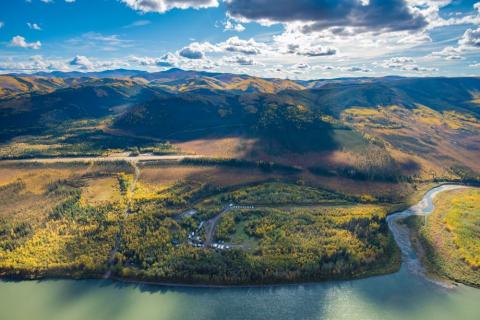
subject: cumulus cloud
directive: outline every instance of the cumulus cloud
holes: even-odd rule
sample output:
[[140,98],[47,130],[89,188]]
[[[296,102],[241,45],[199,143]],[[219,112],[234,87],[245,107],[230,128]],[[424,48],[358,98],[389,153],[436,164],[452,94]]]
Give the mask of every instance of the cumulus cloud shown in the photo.
[[462,37],[459,41],[459,45],[462,47],[465,47],[480,48],[480,28],[474,29],[470,29],[470,28],[465,31],[465,32]]
[[201,46],[198,42],[194,42],[188,46],[181,49],[178,53],[181,56],[188,59],[203,59],[205,55],[204,56],[204,52],[201,47]]
[[191,42],[188,46],[184,47],[177,52],[179,56],[193,60],[197,60],[204,59],[207,53],[215,52],[220,53],[232,53],[244,55],[258,55],[264,52],[267,48],[265,44],[256,42],[254,39],[244,40],[236,36],[230,38],[223,42],[212,44],[208,42]]
[[340,67],[339,69],[343,71],[354,72],[362,72],[367,73],[373,71],[370,69],[365,67],[357,66],[351,66],[349,67]]
[[215,45],[208,42],[192,42],[187,46],[178,51],[177,54],[182,57],[192,60],[200,60],[205,58],[205,53],[210,52],[221,52],[222,50],[219,45]]
[[89,69],[93,68],[94,64],[85,56],[77,55],[68,63],[72,66],[80,67],[78,68],[82,69]]
[[[297,48],[296,54],[310,57],[329,56],[334,55],[337,53],[337,49],[332,47],[327,47],[319,46],[315,47],[314,47],[302,49]],[[288,48],[294,51],[296,50],[292,48],[292,45]]]
[[161,56],[159,60],[157,60],[157,66],[166,67],[168,67],[178,65],[179,59],[177,55],[170,53],[164,54],[166,55]]
[[439,70],[436,68],[432,68],[419,66],[413,58],[409,57],[395,57],[385,60],[381,63],[377,64],[384,68],[395,70],[411,72],[433,72]]
[[35,50],[40,49],[41,45],[41,43],[40,41],[32,42],[27,42],[25,38],[21,36],[18,35],[13,37],[10,43],[11,46],[15,47],[30,48]]
[[255,55],[259,54],[266,48],[265,44],[256,42],[254,39],[244,40],[236,36],[228,39],[223,43],[218,45],[226,51],[233,52],[241,53],[249,55]]
[[448,46],[439,51],[432,52],[431,56],[438,57],[442,58],[446,60],[460,60],[464,58],[461,55],[462,51],[460,48],[456,48],[451,46]]
[[386,68],[396,69],[400,69],[406,65],[415,63],[414,59],[410,57],[394,57],[387,60],[384,60],[382,64],[381,65]]
[[373,71],[371,69],[364,66],[342,66],[322,65],[317,65],[312,67],[313,70],[330,71],[337,71],[345,73],[357,73],[355,72],[368,73]]
[[418,72],[436,72],[440,70],[437,68],[423,67],[416,65],[408,65],[401,69],[405,71]]
[[170,10],[175,9],[187,9],[191,8],[196,9],[213,7],[217,7],[220,3],[216,0],[120,0],[128,6],[136,10],[144,12],[152,12],[163,13]]
[[156,65],[158,59],[149,57],[144,57],[130,56],[129,59],[129,61],[136,63],[142,66],[149,66]]
[[417,34],[409,34],[403,37],[397,41],[397,44],[404,45],[402,44],[411,45],[421,44],[423,43],[432,42],[431,38],[428,34],[424,33],[421,33]]
[[411,30],[418,30],[423,28],[428,24],[423,16],[411,7],[403,0],[371,0],[367,1],[351,0],[339,0],[335,1],[321,0],[305,0],[301,1],[281,0],[226,0],[227,8],[229,15],[240,20],[278,23],[301,22],[305,23],[303,28],[304,32],[318,31],[333,27],[343,27],[350,26],[366,30],[388,31]]
[[420,10],[424,15],[429,23],[428,28],[431,29],[441,27],[459,25],[480,24],[480,16],[479,3],[472,4],[474,11],[470,13],[460,12],[450,12],[449,17],[447,18],[440,14],[441,8],[445,7],[452,4],[453,0],[409,0],[407,1],[412,2],[421,8]]
[[311,68],[309,64],[305,63],[300,63],[293,65],[292,68],[297,69],[309,69]]
[[0,29],[3,28],[4,24],[4,22],[0,21]]
[[237,56],[229,57],[225,58],[224,61],[228,63],[231,63],[239,65],[247,66],[256,64],[254,60],[250,57],[246,56],[236,55]]
[[229,19],[224,23],[224,31],[231,31],[242,32],[246,29],[245,28],[242,24],[238,23],[235,22]]
[[167,53],[159,58],[147,57],[143,57],[131,56],[129,57],[129,61],[137,64],[143,66],[148,66],[167,67],[171,67],[177,64],[178,62],[178,58],[175,54]]
[[40,31],[41,30],[42,30],[40,26],[36,23],[33,23],[27,22],[27,26],[31,29]]
[[295,74],[303,74],[312,70],[312,68],[309,64],[305,63],[298,63],[291,66],[290,65],[289,71],[293,72]]
[[63,60],[52,60],[43,58],[41,55],[35,55],[30,57],[27,61],[22,61],[20,62],[11,60],[11,59],[0,63],[0,70],[3,70],[11,72],[30,72],[45,71],[58,70],[67,71],[68,67]]

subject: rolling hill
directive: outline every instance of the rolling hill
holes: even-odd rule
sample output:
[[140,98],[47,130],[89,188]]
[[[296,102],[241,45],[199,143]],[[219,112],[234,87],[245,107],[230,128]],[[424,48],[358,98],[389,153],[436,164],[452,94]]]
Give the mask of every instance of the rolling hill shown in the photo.
[[[245,149],[245,141],[254,141],[241,156],[256,160],[275,161],[316,168],[316,172],[336,172],[347,173],[368,163],[371,154],[376,154],[382,164],[410,176],[446,177],[452,175],[475,176],[480,170],[477,160],[480,148],[480,108],[478,102],[480,78],[405,78],[401,77],[328,79],[305,81],[260,78],[243,75],[190,71],[175,69],[154,73],[121,69],[90,73],[43,73],[31,75],[6,75],[0,77],[0,120],[2,141],[8,145],[10,139],[22,136],[44,134],[72,120],[96,120],[96,130],[112,133],[171,141],[181,147],[190,141],[199,141],[196,148],[208,156],[209,144],[226,138],[235,140]],[[99,119],[110,119],[100,125]]]

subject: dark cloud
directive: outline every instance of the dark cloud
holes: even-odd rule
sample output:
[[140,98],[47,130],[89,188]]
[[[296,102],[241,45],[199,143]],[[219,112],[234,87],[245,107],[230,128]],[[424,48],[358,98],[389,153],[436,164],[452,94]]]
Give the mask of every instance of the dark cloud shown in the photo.
[[255,62],[252,58],[244,56],[233,56],[235,57],[230,57],[225,59],[226,62],[229,63],[233,63],[235,64],[247,66],[248,65],[254,65],[255,63]]
[[227,6],[230,15],[237,18],[245,18],[249,20],[265,20],[277,22],[288,22],[299,21],[309,23],[303,27],[303,32],[317,31],[333,27],[355,27],[362,31],[368,31],[372,30],[385,31],[417,30],[426,27],[427,23],[422,15],[411,11],[404,0],[372,0],[368,1],[352,0],[226,0]]
[[186,47],[182,49],[177,53],[181,56],[190,59],[203,59],[204,57],[204,53],[201,51],[191,47]]
[[310,57],[327,56],[335,55],[337,53],[337,49],[336,48],[328,47],[313,47],[315,48],[311,48],[297,51],[297,54]]

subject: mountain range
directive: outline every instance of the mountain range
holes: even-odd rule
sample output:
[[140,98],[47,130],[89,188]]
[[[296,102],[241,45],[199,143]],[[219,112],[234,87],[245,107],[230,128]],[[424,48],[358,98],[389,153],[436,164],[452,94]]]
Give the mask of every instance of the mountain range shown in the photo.
[[480,78],[473,77],[451,78],[410,78],[402,77],[322,79],[305,81],[260,78],[251,76],[174,69],[152,73],[143,71],[119,69],[99,72],[60,72],[28,74],[12,74],[0,76],[0,140],[7,144],[17,137],[41,133],[70,121],[86,119],[108,119],[108,130],[172,141],[191,141],[197,139],[214,139],[227,136],[244,137],[258,140],[257,150],[249,154],[274,154],[280,152],[304,153],[337,150],[350,151],[360,135],[363,144],[375,143],[390,154],[401,153],[400,158],[419,158],[438,163],[440,167],[451,169],[456,160],[462,167],[477,173],[480,166],[474,159],[479,150]]

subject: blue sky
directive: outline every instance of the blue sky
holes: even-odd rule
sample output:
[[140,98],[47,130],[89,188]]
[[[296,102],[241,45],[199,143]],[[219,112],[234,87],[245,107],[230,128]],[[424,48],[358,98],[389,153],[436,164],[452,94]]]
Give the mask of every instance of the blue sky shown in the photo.
[[298,79],[327,78],[349,76],[380,76],[389,75],[420,76],[480,76],[480,2],[466,0],[144,0],[9,0],[0,3],[0,73],[64,70],[85,71],[124,68],[157,71],[175,67],[186,69],[241,73],[262,76]]

